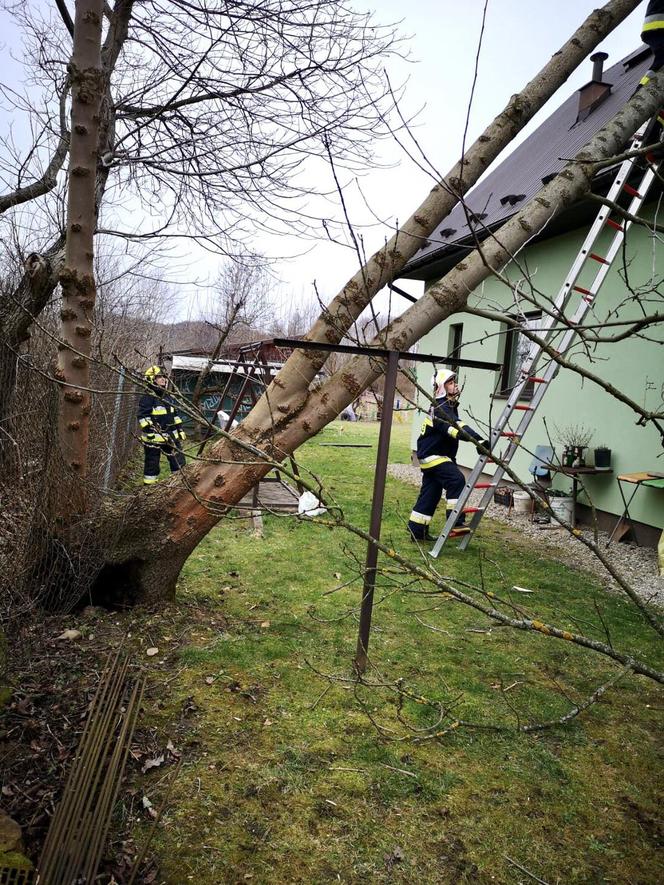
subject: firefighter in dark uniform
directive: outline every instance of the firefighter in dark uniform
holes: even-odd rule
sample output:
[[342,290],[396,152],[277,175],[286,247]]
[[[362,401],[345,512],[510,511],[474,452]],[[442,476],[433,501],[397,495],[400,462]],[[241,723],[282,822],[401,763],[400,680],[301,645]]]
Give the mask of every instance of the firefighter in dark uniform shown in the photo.
[[641,38],[643,42],[647,44],[654,54],[653,62],[641,80],[639,85],[643,86],[648,83],[653,73],[659,71],[664,64],[664,0],[650,0],[646,10],[646,16],[642,27]]
[[144,484],[149,485],[157,482],[160,471],[160,463],[161,453],[165,454],[172,472],[179,470],[185,463],[185,457],[181,449],[181,443],[186,437],[182,424],[182,418],[178,415],[174,401],[166,392],[168,380],[160,366],[152,366],[144,374],[151,390],[140,397],[138,411],[138,420],[141,431],[141,441],[144,447]]
[[[465,477],[455,462],[460,438],[489,447],[489,442],[459,418],[458,407],[459,389],[455,372],[442,370],[434,377],[435,400],[422,426],[422,430],[417,443],[417,457],[422,473],[422,483],[419,495],[409,519],[408,528],[411,538],[417,541],[434,540],[428,529],[443,491],[446,495],[448,518],[465,484]],[[465,517],[462,513],[455,526],[462,531]]]
[[[641,40],[647,44],[653,53],[653,59],[649,69],[642,77],[637,88],[644,86],[649,82],[652,76],[664,66],[664,0],[649,0],[641,33]],[[664,109],[659,109],[655,125],[645,134],[649,143],[661,140],[664,127]],[[661,147],[658,146],[653,153],[654,158],[661,159]]]

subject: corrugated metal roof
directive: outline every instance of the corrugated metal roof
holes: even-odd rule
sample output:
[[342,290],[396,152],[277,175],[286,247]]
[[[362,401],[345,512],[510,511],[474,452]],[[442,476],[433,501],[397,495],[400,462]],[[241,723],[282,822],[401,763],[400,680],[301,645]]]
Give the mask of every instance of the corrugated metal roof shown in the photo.
[[[172,370],[197,371],[202,371],[209,361],[208,357],[200,357],[177,355],[174,354],[172,358]],[[225,362],[222,361],[213,363],[209,371],[219,373],[231,373],[244,374],[245,368],[240,365],[236,362]],[[280,369],[284,363],[280,362],[269,362],[265,365],[273,369]]]
[[[644,45],[604,72],[602,82],[612,85],[611,92],[585,119],[577,121],[579,106],[579,91],[573,94],[493,171],[466,196],[466,208],[480,220],[474,225],[479,236],[484,228],[495,229],[522,208],[542,187],[544,180],[562,170],[568,159],[575,156],[583,147],[618,111],[634,92],[652,57],[649,49]],[[455,251],[461,243],[473,241],[473,227],[469,226],[465,208],[459,203],[431,236],[429,241],[406,266],[401,276],[422,279],[435,275],[432,268],[427,274],[427,266],[439,262],[446,252]]]

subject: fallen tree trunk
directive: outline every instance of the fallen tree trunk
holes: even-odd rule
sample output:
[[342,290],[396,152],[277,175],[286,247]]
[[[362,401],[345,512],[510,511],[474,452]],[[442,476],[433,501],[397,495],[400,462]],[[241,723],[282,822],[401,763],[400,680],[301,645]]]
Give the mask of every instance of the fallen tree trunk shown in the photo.
[[[294,398],[291,390],[282,388],[279,375],[265,396],[263,408],[256,408],[232,435],[209,449],[209,462],[191,466],[158,487],[136,495],[127,511],[111,505],[106,515],[111,522],[123,519],[122,529],[100,578],[102,588],[114,584],[128,588],[133,601],[153,603],[173,596],[178,575],[190,553],[230,507],[237,503],[268,470],[323,428],[384,372],[380,360],[357,356],[319,389],[311,392],[305,383]],[[496,269],[500,268],[554,216],[583,198],[590,190],[595,163],[618,154],[630,136],[659,108],[664,98],[664,71],[629,101],[621,111],[534,199],[479,248],[465,258],[424,296],[380,333],[375,345],[401,350],[407,349],[448,316],[465,308],[469,294]]]

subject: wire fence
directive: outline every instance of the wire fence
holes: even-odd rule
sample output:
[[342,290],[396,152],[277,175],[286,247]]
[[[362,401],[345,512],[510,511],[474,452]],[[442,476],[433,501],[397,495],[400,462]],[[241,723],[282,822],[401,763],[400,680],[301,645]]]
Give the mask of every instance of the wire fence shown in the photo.
[[141,392],[125,371],[100,364],[91,366],[91,403],[88,475],[84,483],[88,505],[84,514],[64,523],[60,514],[76,511],[74,501],[78,492],[61,458],[58,443],[57,405],[58,387],[50,378],[50,359],[45,348],[33,346],[18,354],[4,342],[0,341],[0,544],[0,621],[7,627],[38,605],[65,610],[75,606],[104,563],[104,552],[99,543],[109,544],[114,539],[98,537],[103,494],[114,487],[129,463],[137,445],[136,419],[137,403]]

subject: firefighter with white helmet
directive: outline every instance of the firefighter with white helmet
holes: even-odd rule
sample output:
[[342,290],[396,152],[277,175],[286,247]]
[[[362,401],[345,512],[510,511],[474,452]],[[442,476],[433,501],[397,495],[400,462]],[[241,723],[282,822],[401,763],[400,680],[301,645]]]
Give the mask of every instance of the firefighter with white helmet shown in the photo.
[[175,402],[167,393],[168,379],[161,367],[155,365],[146,370],[145,378],[151,390],[140,397],[138,411],[138,420],[141,431],[141,441],[144,447],[144,485],[156,484],[159,475],[161,454],[165,454],[172,472],[179,470],[185,463],[185,457],[181,449],[181,443],[187,437],[182,425],[182,419],[177,412]]
[[[417,457],[422,473],[422,484],[418,498],[410,516],[408,527],[411,538],[416,541],[435,540],[427,531],[444,490],[446,497],[448,518],[465,484],[465,477],[455,462],[460,439],[489,447],[489,442],[470,426],[459,418],[458,405],[460,390],[457,383],[457,374],[450,370],[441,370],[435,373],[433,381],[435,399],[423,423],[421,433],[417,442]],[[457,530],[464,530],[465,517],[462,513],[456,524]]]

